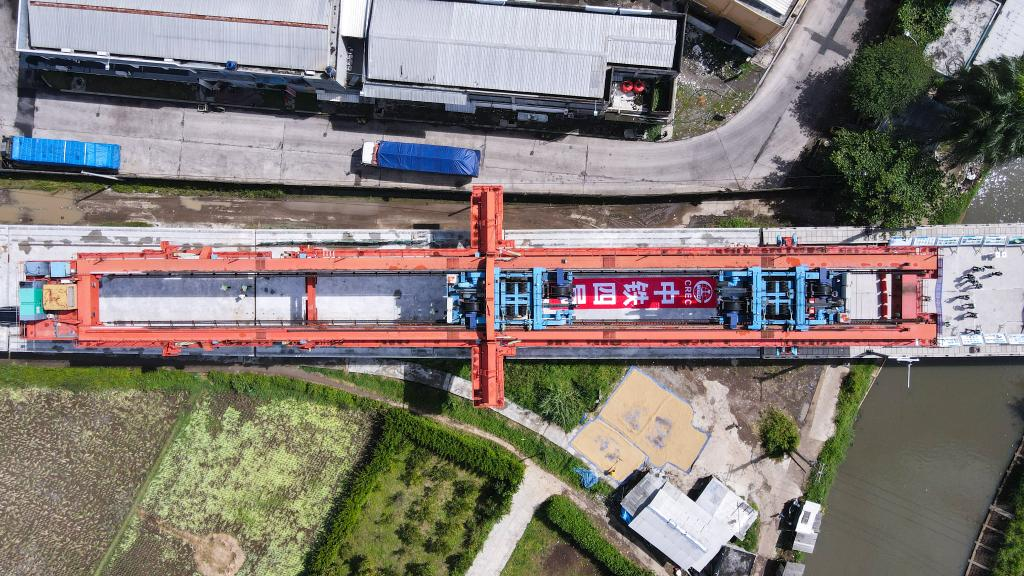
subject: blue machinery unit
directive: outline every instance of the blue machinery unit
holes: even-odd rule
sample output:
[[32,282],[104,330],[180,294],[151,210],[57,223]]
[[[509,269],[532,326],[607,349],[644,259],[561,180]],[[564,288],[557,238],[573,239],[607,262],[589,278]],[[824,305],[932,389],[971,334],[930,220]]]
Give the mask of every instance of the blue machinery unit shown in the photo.
[[812,326],[834,324],[846,321],[845,293],[846,273],[832,271],[826,268],[811,270],[801,266],[790,270],[764,270],[759,267],[753,267],[746,270],[720,271],[718,280],[719,302],[718,307],[721,320],[728,328],[735,329],[742,326],[752,330],[758,330],[770,326],[779,326],[802,331],[807,330]]
[[[501,330],[508,326],[518,326],[536,330],[551,326],[571,325],[573,319],[572,297],[573,293],[572,273],[561,269],[551,270],[537,268],[521,271],[508,271],[495,268],[495,329]],[[477,329],[479,323],[485,316],[483,305],[483,273],[474,271],[449,274],[447,306],[449,324],[463,324],[469,329]]]
[[[814,271],[801,266],[790,270],[764,270],[758,266],[742,270],[725,270],[718,273],[718,315],[708,319],[712,323],[716,321],[731,329],[759,330],[769,327],[806,331],[811,327],[846,322],[846,272],[821,268]],[[495,329],[502,330],[510,325],[537,330],[552,326],[570,325],[574,322],[573,272],[557,269],[534,268],[521,271],[495,269]],[[447,319],[449,324],[461,324],[474,331],[485,316],[483,305],[483,272],[471,271],[448,275]]]

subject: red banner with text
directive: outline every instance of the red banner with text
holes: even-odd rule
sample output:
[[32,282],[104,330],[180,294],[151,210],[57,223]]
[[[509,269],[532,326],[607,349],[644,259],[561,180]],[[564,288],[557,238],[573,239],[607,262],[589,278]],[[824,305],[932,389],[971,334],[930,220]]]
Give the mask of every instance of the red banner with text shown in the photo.
[[700,308],[713,308],[717,306],[716,278],[712,277],[677,277],[656,276],[650,277],[574,278],[574,301],[576,309],[619,309]]

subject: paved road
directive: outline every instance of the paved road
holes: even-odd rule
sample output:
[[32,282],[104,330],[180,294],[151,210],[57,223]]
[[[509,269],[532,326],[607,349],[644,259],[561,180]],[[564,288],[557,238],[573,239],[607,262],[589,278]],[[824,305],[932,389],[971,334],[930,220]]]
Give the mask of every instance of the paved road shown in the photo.
[[[570,136],[553,141],[541,141],[513,133],[479,132],[418,124],[376,123],[362,125],[323,118],[241,112],[203,113],[173,105],[142,104],[131,101],[46,94],[15,96],[14,20],[10,1],[3,4],[7,15],[0,31],[6,46],[0,57],[0,130],[6,134],[21,132],[41,137],[66,137],[122,143],[124,172],[146,177],[317,185],[380,187],[466,187],[468,183],[447,177],[396,173],[382,174],[376,169],[356,170],[355,155],[362,141],[379,137],[481,148],[485,154],[479,182],[504,184],[509,192],[587,195],[633,195],[699,192],[764,188],[777,184],[780,171],[796,158],[811,136],[794,111],[827,106],[826,98],[813,105],[795,107],[807,79],[848,59],[855,45],[854,36],[864,19],[867,0],[810,0],[775,66],[752,101],[721,129],[695,138],[674,142],[629,142]],[[809,95],[818,90],[812,82]]]

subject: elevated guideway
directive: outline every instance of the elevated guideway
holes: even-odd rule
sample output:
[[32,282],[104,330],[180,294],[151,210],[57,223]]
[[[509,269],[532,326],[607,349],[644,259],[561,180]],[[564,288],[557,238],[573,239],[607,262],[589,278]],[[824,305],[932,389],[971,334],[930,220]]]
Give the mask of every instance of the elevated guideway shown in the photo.
[[[868,354],[931,356],[1017,355],[1024,353],[1021,319],[1024,302],[1024,226],[923,228],[907,236],[867,235],[860,229],[632,230],[506,231],[501,228],[501,188],[483,187],[474,191],[471,231],[329,230],[213,230],[0,226],[2,244],[0,306],[22,305],[24,282],[47,292],[38,315],[0,333],[0,348],[11,353],[114,353],[239,358],[381,356],[473,358],[478,405],[500,405],[503,399],[501,358],[512,354],[524,358],[845,358]],[[964,272],[973,268],[985,271],[972,274],[981,288],[964,288]],[[46,274],[31,268],[46,262]]]

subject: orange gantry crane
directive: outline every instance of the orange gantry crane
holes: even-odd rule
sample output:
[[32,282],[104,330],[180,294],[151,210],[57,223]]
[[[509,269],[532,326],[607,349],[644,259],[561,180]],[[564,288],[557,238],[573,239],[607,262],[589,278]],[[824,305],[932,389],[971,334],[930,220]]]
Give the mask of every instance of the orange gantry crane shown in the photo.
[[[65,280],[27,275],[27,284],[71,283],[76,289],[76,304],[23,323],[23,336],[30,340],[72,341],[77,348],[156,349],[171,357],[190,347],[205,350],[226,347],[283,347],[300,351],[322,348],[458,348],[470,350],[475,405],[500,408],[504,403],[503,359],[522,347],[561,347],[578,348],[765,347],[908,346],[933,344],[937,334],[935,316],[921,311],[921,281],[936,276],[940,257],[935,247],[895,247],[875,245],[794,245],[791,241],[775,246],[634,248],[520,248],[504,238],[502,187],[476,186],[471,195],[471,240],[469,248],[381,249],[303,247],[276,257],[269,251],[216,251],[209,247],[185,248],[163,243],[160,249],[110,253],[78,253]],[[660,273],[713,273],[720,278],[719,291],[747,292],[747,298],[724,299],[714,322],[684,323],[666,321],[527,323],[505,322],[505,274],[532,270],[564,270],[585,274]],[[99,306],[103,277],[126,275],[174,276],[198,274],[296,275],[305,277],[305,319],[280,325],[127,325],[104,323]],[[316,283],[322,275],[360,272],[471,274],[479,280],[477,309],[480,321],[440,324],[357,325],[318,320]],[[832,275],[824,270],[869,270],[892,277],[892,315],[870,322],[851,322],[838,312],[843,300],[828,297]],[[572,298],[562,293],[561,308],[572,310]],[[554,302],[544,295],[544,306]],[[817,269],[805,278],[803,271]]]

